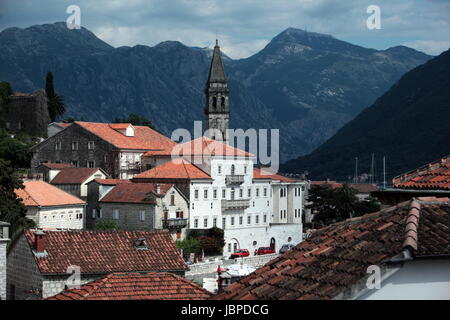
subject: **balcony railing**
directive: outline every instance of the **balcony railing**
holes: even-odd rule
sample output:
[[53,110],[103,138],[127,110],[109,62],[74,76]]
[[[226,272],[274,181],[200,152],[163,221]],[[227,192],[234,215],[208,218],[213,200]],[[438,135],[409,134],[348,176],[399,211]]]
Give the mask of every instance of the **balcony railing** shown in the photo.
[[250,205],[250,200],[246,199],[242,199],[238,200],[222,200],[222,209],[225,210],[247,209]]
[[243,183],[244,181],[244,175],[226,175],[226,184],[229,185],[239,185]]
[[174,218],[172,219],[163,219],[163,228],[183,228],[187,226],[187,219],[181,218]]

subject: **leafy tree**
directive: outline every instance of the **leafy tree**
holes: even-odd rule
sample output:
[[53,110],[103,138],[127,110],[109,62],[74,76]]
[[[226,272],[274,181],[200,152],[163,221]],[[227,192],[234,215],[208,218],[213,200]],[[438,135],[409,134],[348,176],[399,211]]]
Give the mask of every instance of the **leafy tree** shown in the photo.
[[151,121],[142,116],[131,113],[125,118],[115,118],[113,121],[113,123],[130,123],[133,125],[145,126],[155,129],[154,125],[151,122]]
[[102,221],[98,221],[95,226],[96,230],[117,230],[118,228],[118,226],[116,222],[112,220],[100,220]]
[[46,81],[46,85],[45,89],[48,99],[48,109],[51,121],[54,122],[58,116],[62,116],[64,113],[66,108],[65,106],[63,97],[57,94],[54,89],[53,79],[53,75],[51,71],[47,73]]
[[177,248],[178,248],[183,250],[183,254],[186,258],[189,254],[194,253],[199,253],[201,249],[202,245],[202,243],[199,239],[193,238],[188,238],[184,240],[177,240],[176,243]]
[[313,221],[324,224],[328,224],[363,215],[364,214],[380,210],[379,204],[375,199],[371,198],[364,200],[359,200],[356,195],[357,191],[349,186],[348,184],[344,184],[341,188],[333,189],[327,186],[316,186],[310,190],[308,200],[312,203],[306,206],[311,209],[313,214]]
[[6,102],[8,97],[13,94],[13,92],[11,86],[8,82],[0,82],[0,127],[4,128],[5,124],[3,120],[6,112]]
[[22,229],[32,227],[34,226],[34,222],[26,217],[26,208],[21,199],[18,197],[14,190],[24,188],[22,181],[18,178],[16,171],[11,166],[9,162],[0,158],[0,220],[8,222],[11,224],[11,235],[13,235]]
[[18,139],[10,137],[5,130],[0,129],[0,158],[9,161],[9,162],[13,168],[29,168],[32,155],[30,151],[28,144],[23,142]]

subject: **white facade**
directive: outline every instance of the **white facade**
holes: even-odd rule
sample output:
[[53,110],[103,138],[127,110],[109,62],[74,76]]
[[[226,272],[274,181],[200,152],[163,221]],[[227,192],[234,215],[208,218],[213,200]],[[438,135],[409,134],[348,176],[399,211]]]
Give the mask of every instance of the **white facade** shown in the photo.
[[[223,255],[228,256],[237,249],[241,248],[250,250],[251,254],[258,248],[262,246],[266,247],[272,244],[277,252],[284,243],[298,244],[302,239],[302,222],[303,198],[302,194],[305,183],[301,182],[288,183],[271,179],[253,179],[253,159],[243,157],[212,157],[211,160],[200,164],[193,163],[211,175],[211,180],[191,180],[190,187],[190,199],[189,228],[194,229],[206,229],[215,226],[224,229],[225,246]],[[234,179],[234,183],[229,182]]]
[[370,300],[450,300],[450,259],[427,259],[425,260],[416,260],[408,262],[391,276],[381,283],[381,289],[373,289],[357,299]]
[[58,228],[65,229],[83,229],[85,224],[84,222],[85,218],[85,205],[67,205],[65,206],[37,207],[27,207],[27,217],[34,221],[36,225],[36,227],[46,229]]

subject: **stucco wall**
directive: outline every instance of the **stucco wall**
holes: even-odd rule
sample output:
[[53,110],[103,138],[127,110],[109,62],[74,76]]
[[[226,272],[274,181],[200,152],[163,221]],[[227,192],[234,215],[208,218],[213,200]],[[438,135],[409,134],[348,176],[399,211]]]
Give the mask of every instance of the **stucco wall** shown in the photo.
[[[78,206],[45,207],[41,208],[29,207],[27,211],[27,217],[33,220],[39,228],[56,228],[79,229],[84,229],[85,208],[82,204]],[[81,219],[76,216],[81,214]]]
[[6,252],[7,242],[3,240],[0,239],[0,300],[5,300],[6,298],[6,291],[7,287],[6,280]]
[[379,290],[374,289],[359,298],[361,300],[398,300],[403,299],[410,300],[427,299],[450,300],[450,259],[429,259],[427,260],[419,260],[408,262],[397,272],[383,282]]

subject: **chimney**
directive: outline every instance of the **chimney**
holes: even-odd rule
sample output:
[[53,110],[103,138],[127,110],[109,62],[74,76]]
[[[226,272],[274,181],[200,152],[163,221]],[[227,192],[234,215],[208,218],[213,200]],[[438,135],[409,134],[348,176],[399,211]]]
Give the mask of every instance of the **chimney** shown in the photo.
[[41,253],[45,252],[45,246],[46,236],[43,230],[39,229],[34,233],[35,241],[35,249],[36,253]]

